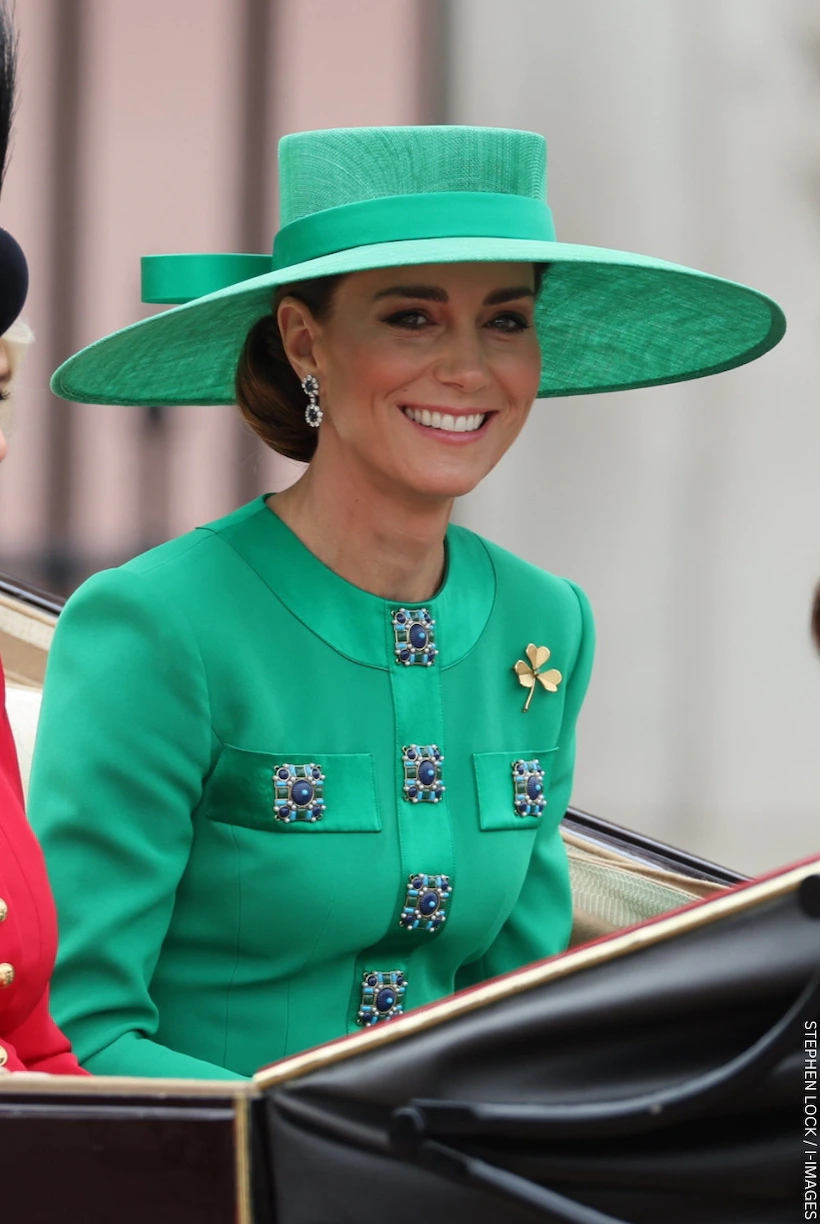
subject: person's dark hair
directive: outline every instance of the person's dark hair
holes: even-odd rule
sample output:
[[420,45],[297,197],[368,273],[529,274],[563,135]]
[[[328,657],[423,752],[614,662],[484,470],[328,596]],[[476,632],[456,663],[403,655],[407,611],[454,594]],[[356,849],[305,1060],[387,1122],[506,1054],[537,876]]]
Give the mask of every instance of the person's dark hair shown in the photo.
[[[236,400],[243,417],[265,444],[286,457],[308,463],[315,453],[318,431],[307,424],[305,417],[306,398],[300,382],[285,353],[277,318],[278,307],[284,297],[291,296],[307,305],[317,322],[325,320],[331,313],[335,291],[343,276],[335,275],[282,286],[276,293],[271,313],[258,320],[249,331],[239,358],[236,376]],[[535,288],[538,292],[549,269],[550,264],[534,264]]]
[[6,0],[0,0],[0,186],[2,186],[9,158],[12,125],[17,99],[17,59],[18,41],[12,13]]

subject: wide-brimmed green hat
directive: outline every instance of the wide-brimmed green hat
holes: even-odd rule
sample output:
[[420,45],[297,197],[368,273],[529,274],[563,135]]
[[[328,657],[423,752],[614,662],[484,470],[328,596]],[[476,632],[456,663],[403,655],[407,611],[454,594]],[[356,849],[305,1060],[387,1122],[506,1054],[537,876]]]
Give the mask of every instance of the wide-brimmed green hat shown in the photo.
[[546,144],[539,134],[499,129],[430,126],[325,130],[286,136],[280,143],[281,225],[271,255],[172,255],[148,257],[143,261],[143,300],[182,304],[109,335],[70,358],[56,372],[51,385],[57,394],[74,401],[134,405],[225,404],[234,402],[234,379],[239,354],[251,325],[270,310],[276,287],[318,277],[384,267],[475,261],[520,261],[551,264],[536,303],[535,319],[542,353],[541,397],[619,390],[691,379],[733,368],[761,355],[777,343],[786,329],[783,313],[771,299],[748,287],[650,257],[557,241],[546,199]]

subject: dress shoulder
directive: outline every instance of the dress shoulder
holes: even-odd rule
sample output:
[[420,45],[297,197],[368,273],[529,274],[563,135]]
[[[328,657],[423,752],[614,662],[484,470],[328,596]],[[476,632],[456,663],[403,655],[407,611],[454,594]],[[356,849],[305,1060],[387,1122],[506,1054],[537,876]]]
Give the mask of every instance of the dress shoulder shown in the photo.
[[484,549],[495,571],[499,599],[531,599],[542,603],[546,600],[570,613],[576,613],[580,601],[583,613],[588,612],[588,602],[582,589],[573,581],[544,569],[524,559],[494,542],[463,527],[455,527],[450,530],[459,533],[460,542],[474,548],[478,546]]
[[97,572],[78,588],[67,601],[67,610],[72,611],[80,604],[101,599],[122,599],[132,603],[174,601],[179,608],[199,604],[205,593],[226,580],[237,561],[235,551],[225,543],[237,534],[242,535],[244,525],[255,515],[265,509],[263,499],[259,498],[227,516],[194,529],[144,552],[117,567]]

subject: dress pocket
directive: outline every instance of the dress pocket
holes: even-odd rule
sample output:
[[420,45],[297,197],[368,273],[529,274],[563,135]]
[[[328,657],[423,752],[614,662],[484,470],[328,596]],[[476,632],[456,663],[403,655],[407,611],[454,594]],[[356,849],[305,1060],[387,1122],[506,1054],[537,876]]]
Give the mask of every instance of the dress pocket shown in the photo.
[[549,812],[548,800],[552,771],[558,750],[557,746],[550,749],[472,754],[478,797],[479,823],[482,830],[493,831],[530,830],[540,827]]
[[206,819],[219,823],[282,834],[380,832],[381,823],[377,805],[373,757],[369,754],[319,754],[289,750],[275,753],[252,751],[226,744],[206,787],[203,806]]

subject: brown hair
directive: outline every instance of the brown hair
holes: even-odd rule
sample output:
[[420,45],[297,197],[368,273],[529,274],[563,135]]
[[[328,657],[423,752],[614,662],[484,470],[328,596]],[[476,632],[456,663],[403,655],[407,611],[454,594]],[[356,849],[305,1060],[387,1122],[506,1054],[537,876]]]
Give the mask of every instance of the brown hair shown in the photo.
[[285,353],[277,317],[278,306],[284,297],[291,296],[307,305],[316,320],[323,321],[331,312],[335,290],[343,276],[335,275],[284,286],[276,292],[271,313],[258,320],[249,331],[239,358],[236,376],[236,399],[243,417],[266,445],[286,457],[308,463],[316,450],[318,431],[307,424],[305,417],[306,397],[300,382]]
[[[335,275],[283,286],[276,293],[271,312],[257,321],[248,333],[240,355],[236,376],[236,400],[243,417],[266,445],[286,457],[308,463],[316,451],[318,431],[306,423],[305,416],[306,398],[300,382],[285,353],[277,317],[278,307],[284,297],[291,296],[307,305],[317,321],[324,321],[331,313],[335,292],[344,275]],[[536,295],[540,289],[551,264],[534,264]]]

